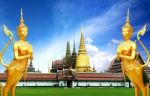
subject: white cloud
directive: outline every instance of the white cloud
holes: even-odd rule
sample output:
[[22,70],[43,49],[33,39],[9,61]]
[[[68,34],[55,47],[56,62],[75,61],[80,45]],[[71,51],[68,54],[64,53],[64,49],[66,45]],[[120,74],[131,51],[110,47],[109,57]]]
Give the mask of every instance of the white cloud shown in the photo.
[[87,37],[87,43],[89,43],[89,44],[93,42],[93,40],[91,38]]
[[98,51],[99,53],[99,48],[93,45],[88,43],[87,45],[86,43],[86,47],[88,51],[88,54],[89,52],[91,56],[94,56]]
[[[114,28],[122,23],[121,21],[120,23],[121,18],[119,18],[120,16],[125,15],[127,15],[123,13],[126,13],[127,9],[126,6],[130,4],[128,3],[130,2],[122,3],[119,2],[115,4],[108,10],[103,14],[101,14],[93,18],[89,19],[84,22],[85,24],[84,28],[87,35],[96,35],[97,33],[100,34],[105,34],[109,32],[113,32],[111,31],[114,30]],[[124,9],[126,8],[126,10],[125,11],[121,11],[124,10]]]
[[35,52],[34,57],[33,63],[35,67],[41,70],[42,72],[47,73],[48,71],[48,67],[49,63],[51,67],[51,64],[52,60],[61,59],[62,59],[65,53],[66,44],[67,40],[57,40],[53,43],[47,43],[41,44],[44,46],[40,47],[39,46],[41,45],[36,45],[34,49],[35,49],[34,52]]
[[115,55],[113,54],[101,51],[99,51],[95,54],[93,54],[95,55],[91,57],[90,55],[90,61],[92,65],[96,68],[97,72],[105,71],[110,64],[113,59]]
[[[91,43],[89,44],[90,43],[86,44],[86,46],[90,59],[90,63],[93,68],[94,66],[97,71],[98,72],[105,71],[108,66],[113,59],[115,55],[116,54],[112,54],[114,53],[106,50],[104,51],[102,51],[97,47]],[[107,49],[111,48],[111,46],[108,48]],[[113,49],[112,51],[114,51]]]
[[121,41],[120,40],[112,39],[112,43],[117,44],[119,44]]
[[112,39],[111,40],[107,45],[107,47],[111,47],[111,50],[116,48],[118,44],[119,44],[123,41],[115,39],[114,38]]

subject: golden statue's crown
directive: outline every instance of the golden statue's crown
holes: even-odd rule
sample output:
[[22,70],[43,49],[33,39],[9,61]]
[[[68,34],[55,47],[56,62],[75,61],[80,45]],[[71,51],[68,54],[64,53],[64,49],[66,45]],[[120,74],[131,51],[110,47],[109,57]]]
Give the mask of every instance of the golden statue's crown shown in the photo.
[[28,27],[24,24],[23,13],[22,14],[22,10],[21,8],[21,13],[20,24],[17,28],[18,33],[19,32],[23,30],[28,31]]
[[131,31],[132,33],[133,29],[130,23],[129,14],[129,9],[128,9],[126,22],[122,28],[123,29],[129,29],[130,33]]

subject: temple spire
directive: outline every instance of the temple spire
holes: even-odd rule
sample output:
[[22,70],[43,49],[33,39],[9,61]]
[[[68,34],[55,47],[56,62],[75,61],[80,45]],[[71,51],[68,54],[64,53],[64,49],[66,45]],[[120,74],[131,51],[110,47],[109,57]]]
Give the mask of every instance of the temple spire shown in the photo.
[[80,41],[79,54],[83,54],[82,53],[84,54],[87,53],[86,50],[84,39],[84,33],[83,24],[81,27],[81,36]]
[[130,23],[130,18],[129,15],[130,17],[129,9],[128,7],[127,16],[126,23]]
[[20,23],[18,27],[17,26],[17,30],[19,33],[22,29],[28,31],[28,27],[24,24],[23,13],[22,9],[21,7],[20,18]]
[[126,20],[125,24],[123,25],[122,30],[126,29],[124,30],[129,29],[129,32],[132,33],[133,31],[133,29],[130,23],[130,15],[129,8],[128,8]]
[[74,39],[73,49],[73,53],[76,53],[75,46],[75,41]]
[[22,8],[21,7],[21,12],[20,23],[24,23],[23,14]]
[[69,40],[67,43],[66,54],[66,56],[71,56],[70,45]]
[[87,51],[85,45],[84,39],[84,35],[83,32],[84,34],[83,26],[82,24],[81,29],[81,33],[80,44],[78,54],[76,61],[75,71],[76,70],[78,72],[92,72],[90,65],[89,58],[88,53],[87,55]]

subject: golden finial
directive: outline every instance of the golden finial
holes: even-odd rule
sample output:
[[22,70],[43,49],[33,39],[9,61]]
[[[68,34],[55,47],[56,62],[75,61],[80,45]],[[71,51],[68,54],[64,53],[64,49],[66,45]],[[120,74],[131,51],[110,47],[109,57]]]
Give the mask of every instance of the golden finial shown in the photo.
[[28,27],[24,24],[23,13],[22,9],[21,7],[20,20],[20,24],[17,29],[18,31],[18,32],[22,29],[28,30]]
[[129,13],[129,9],[128,7],[127,16],[126,22],[130,23],[128,22],[130,22]]
[[83,23],[81,26],[81,35],[83,38],[84,28]]
[[83,28],[83,24],[82,23],[81,30],[81,36],[80,41],[79,54],[82,53],[86,53],[86,49],[84,40],[84,36],[83,32],[84,32]]
[[23,15],[22,8],[21,9],[21,14],[20,23],[24,23]]
[[133,29],[130,23],[130,16],[129,9],[128,7],[127,15],[126,22],[123,27],[123,29],[128,28],[129,28],[129,30],[132,34]]

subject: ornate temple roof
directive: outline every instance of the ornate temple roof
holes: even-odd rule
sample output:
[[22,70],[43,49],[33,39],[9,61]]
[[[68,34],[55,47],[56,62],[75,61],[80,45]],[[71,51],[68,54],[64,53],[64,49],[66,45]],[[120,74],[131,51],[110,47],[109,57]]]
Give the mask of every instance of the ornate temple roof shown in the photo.
[[[57,75],[55,74],[38,74],[34,73],[36,74],[27,74],[27,76],[25,80],[26,81],[42,81],[53,80],[57,80]],[[0,79],[1,81],[5,81],[7,77],[7,74],[5,73],[0,73]],[[24,80],[24,76],[23,78],[20,80]]]

